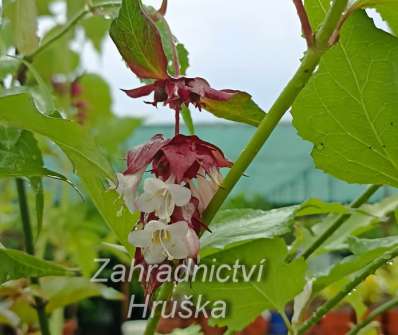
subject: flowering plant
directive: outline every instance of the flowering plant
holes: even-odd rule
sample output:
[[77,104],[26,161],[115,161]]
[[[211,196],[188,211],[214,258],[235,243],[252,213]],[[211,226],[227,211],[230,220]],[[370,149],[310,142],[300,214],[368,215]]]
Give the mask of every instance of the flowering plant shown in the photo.
[[[159,301],[172,301],[171,309],[193,307],[196,321],[217,326],[220,333],[237,333],[257,319],[264,322],[264,311],[278,313],[290,335],[299,335],[325,327],[325,316],[342,303],[351,306],[356,315],[355,322],[346,323],[344,332],[353,335],[365,330],[375,331],[380,326],[372,320],[397,305],[395,259],[398,255],[396,228],[397,196],[388,193],[398,186],[397,124],[398,52],[397,1],[293,0],[307,47],[298,69],[266,114],[248,93],[233,89],[214,89],[205,78],[187,76],[188,52],[173,34],[166,20],[168,1],[164,0],[158,10],[139,0],[105,1],[65,1],[67,23],[58,26],[57,1],[3,0],[0,42],[0,264],[0,334],[10,328],[20,333],[50,334],[49,317],[53,329],[69,305],[91,297],[119,300],[129,295],[129,281],[135,279],[135,266],[142,270],[139,277],[151,314],[146,325],[145,335],[153,335],[159,328],[159,319],[171,317],[157,309]],[[298,135],[313,144],[312,157],[316,167],[344,182],[369,186],[348,205],[311,198],[299,204],[270,210],[246,208],[225,209],[226,200],[242,176],[250,175],[249,167],[283,117],[290,110]],[[98,54],[108,32],[127,67],[143,82],[140,87],[124,90],[123,98],[142,99],[155,110],[161,104],[170,110],[175,133],[171,138],[154,132],[147,141],[126,151],[123,145],[141,121],[131,118],[120,118],[113,113],[110,87],[99,75],[85,73],[76,46],[80,40],[89,41]],[[239,155],[231,159],[223,153],[224,148],[196,135],[191,113],[207,112],[218,118],[251,126],[252,136]],[[123,262],[115,266],[108,279],[120,285],[123,294],[106,286],[107,279],[100,276],[113,264],[109,259],[98,269],[97,261],[105,253]],[[378,29],[366,9],[375,9],[389,25],[387,30]],[[71,334],[77,329],[76,316],[57,327],[57,333]],[[37,26],[51,16],[55,25],[40,41]],[[256,192],[269,196],[269,189],[260,184]],[[34,220],[29,209],[29,203],[35,203]],[[125,158],[124,168],[117,163],[122,154]],[[189,134],[180,125],[180,117],[185,121]],[[9,181],[13,177],[16,182],[15,191]],[[379,305],[374,311],[367,311],[375,304]],[[82,204],[81,195],[90,200]],[[305,174],[305,189],[310,184]]]

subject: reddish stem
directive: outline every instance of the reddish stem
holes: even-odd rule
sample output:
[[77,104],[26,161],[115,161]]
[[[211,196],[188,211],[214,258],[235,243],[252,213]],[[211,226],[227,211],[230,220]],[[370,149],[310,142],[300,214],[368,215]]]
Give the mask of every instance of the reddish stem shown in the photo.
[[180,132],[180,110],[178,107],[175,111],[175,135],[178,135]]
[[310,47],[313,45],[314,39],[314,34],[310,24],[308,16],[304,6],[302,0],[293,0],[301,23],[303,35],[307,42],[307,46]]
[[167,11],[168,1],[169,0],[163,0],[162,3],[162,4],[159,10],[158,11],[159,14],[163,16],[165,16]]

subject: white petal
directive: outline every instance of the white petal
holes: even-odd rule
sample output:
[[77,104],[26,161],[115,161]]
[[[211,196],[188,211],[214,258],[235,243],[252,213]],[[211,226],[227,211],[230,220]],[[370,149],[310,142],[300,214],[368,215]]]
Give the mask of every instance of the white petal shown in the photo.
[[184,240],[178,240],[173,238],[163,244],[167,250],[169,260],[180,259],[185,259],[189,257],[189,250],[187,247],[186,243],[184,243]]
[[149,178],[145,180],[144,185],[144,189],[145,193],[151,194],[155,194],[162,191],[166,189],[166,184],[161,180],[157,178]]
[[149,264],[155,264],[162,263],[167,257],[167,255],[163,248],[164,247],[159,244],[150,244],[152,245],[148,247],[143,250],[143,254],[145,261]]
[[146,213],[150,213],[155,211],[157,209],[162,205],[163,200],[161,197],[151,194],[145,193],[138,197],[135,202],[135,206],[141,211]]
[[167,228],[169,230],[171,238],[167,241],[164,241],[164,246],[167,251],[169,260],[176,259],[184,259],[190,256],[190,251],[187,245],[186,240],[186,236],[189,228],[187,222],[181,221],[176,223],[168,225]]
[[150,245],[152,242],[151,243],[152,237],[152,232],[145,230],[136,230],[138,231],[133,231],[129,234],[128,239],[128,241],[132,244],[137,247],[144,248]]
[[155,231],[160,230],[167,229],[168,225],[167,225],[160,221],[153,220],[149,222],[144,226],[145,231],[151,232],[151,233]]
[[192,182],[190,183],[193,195],[199,200],[199,212],[202,213],[207,207],[214,195],[216,190],[217,190],[217,187],[214,187],[215,183],[202,176],[198,176],[197,179],[197,186],[195,186]]
[[130,212],[134,213],[137,209],[136,204],[136,195],[133,193],[128,193],[124,195],[123,199],[126,205]]
[[189,227],[186,221],[180,221],[175,223],[167,225],[166,228],[170,233],[172,237],[179,239],[183,239],[186,235],[188,231]]
[[135,203],[136,197],[136,192],[138,185],[140,182],[144,171],[140,171],[136,174],[132,175],[124,175],[120,173],[117,174],[118,184],[116,190],[123,199],[126,205],[131,212],[134,212],[136,209]]
[[170,221],[170,218],[174,210],[175,206],[175,204],[170,194],[168,192],[165,197],[162,198],[159,202],[159,208],[158,206],[155,212],[159,219],[166,221]]
[[167,186],[170,193],[173,199],[173,200],[177,206],[183,206],[187,204],[190,201],[191,197],[191,191],[187,188],[177,184],[168,184]]

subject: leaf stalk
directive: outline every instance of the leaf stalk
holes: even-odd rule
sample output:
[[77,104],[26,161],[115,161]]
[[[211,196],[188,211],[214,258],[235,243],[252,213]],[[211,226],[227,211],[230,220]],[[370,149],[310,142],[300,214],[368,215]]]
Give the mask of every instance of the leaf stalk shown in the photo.
[[[34,242],[30,218],[29,211],[28,203],[26,193],[26,189],[24,180],[20,178],[16,178],[16,184],[21,217],[24,236],[25,244],[25,248],[27,253],[33,256],[35,253],[34,246]],[[39,322],[42,335],[50,335],[49,325],[47,316],[45,311],[46,303],[42,298],[35,296],[35,308],[37,312]],[[39,285],[39,280],[35,277],[31,277],[31,283],[35,285]]]

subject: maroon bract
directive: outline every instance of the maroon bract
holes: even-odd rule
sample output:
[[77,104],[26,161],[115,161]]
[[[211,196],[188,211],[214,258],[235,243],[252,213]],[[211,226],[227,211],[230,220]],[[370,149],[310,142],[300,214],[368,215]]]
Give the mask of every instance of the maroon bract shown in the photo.
[[177,135],[161,148],[155,158],[153,165],[153,171],[155,175],[163,179],[167,179],[171,176],[175,177],[177,183],[190,180],[197,177],[201,167],[205,172],[209,174],[213,168],[217,169],[227,167],[231,167],[232,163],[226,159],[221,150],[217,147],[207,142],[203,141],[196,136]]
[[135,148],[129,151],[127,157],[127,168],[124,172],[125,175],[130,174],[134,174],[143,169],[153,160],[155,156],[161,148],[169,142],[169,140],[164,139],[163,135],[159,134],[153,136],[150,141]]
[[154,83],[134,89],[124,91],[127,95],[133,98],[140,98],[154,93],[154,101],[149,103],[155,106],[160,102],[177,111],[181,109],[182,105],[188,106],[191,104],[200,109],[205,106],[203,99],[205,98],[220,101],[227,101],[238,91],[228,90],[216,90],[210,87],[209,83],[204,78],[192,78],[182,77],[180,78],[169,78],[155,81]]

